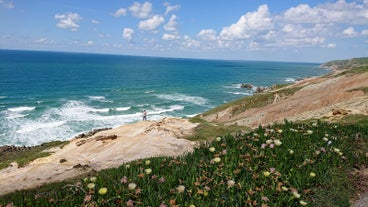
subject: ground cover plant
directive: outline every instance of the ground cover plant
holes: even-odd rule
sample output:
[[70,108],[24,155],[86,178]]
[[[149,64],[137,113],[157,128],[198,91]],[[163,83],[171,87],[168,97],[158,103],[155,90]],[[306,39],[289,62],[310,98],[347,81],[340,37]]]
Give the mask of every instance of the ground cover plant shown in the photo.
[[355,166],[368,166],[366,154],[368,138],[368,131],[366,127],[358,125],[346,125],[316,121],[307,123],[291,123],[287,121],[283,124],[259,128],[247,133],[215,137],[212,142],[204,143],[191,154],[175,158],[165,157],[152,158],[134,161],[113,169],[104,170],[68,183],[51,184],[37,189],[18,192],[0,197],[0,205],[19,206],[155,206],[159,207],[180,206],[259,206],[263,207],[272,206],[350,206],[349,201],[354,192],[354,176],[350,173]]

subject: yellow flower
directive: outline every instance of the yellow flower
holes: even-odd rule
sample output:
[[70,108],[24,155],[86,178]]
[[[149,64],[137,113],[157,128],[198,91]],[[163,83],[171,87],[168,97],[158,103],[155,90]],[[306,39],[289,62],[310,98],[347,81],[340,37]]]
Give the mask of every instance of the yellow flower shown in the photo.
[[213,160],[214,162],[219,163],[221,160],[221,158],[219,157],[215,157]]
[[128,185],[128,189],[132,191],[135,190],[135,189],[137,185],[134,183],[129,183]]
[[151,161],[150,160],[146,160],[145,163],[145,165],[150,165]]
[[176,187],[176,189],[179,193],[183,193],[185,190],[185,186],[184,185],[180,185]]
[[270,175],[270,172],[266,171],[264,171],[263,174],[266,178],[267,177]]
[[282,133],[284,131],[282,129],[278,129],[277,131],[278,133]]
[[103,195],[107,193],[107,188],[105,187],[101,188],[100,188],[98,192],[100,195]]
[[91,189],[95,188],[95,184],[94,183],[90,183],[86,186],[90,189]]
[[149,169],[145,169],[145,173],[148,174],[150,174],[152,171],[152,169],[148,168]]
[[206,198],[208,195],[208,191],[204,190],[203,194]]
[[188,207],[196,207],[196,206],[192,204]]
[[274,139],[274,144],[277,146],[279,146],[283,143],[279,140],[277,138],[275,141]]
[[210,152],[214,152],[215,150],[215,148],[214,147],[210,147],[209,150]]
[[310,174],[310,177],[315,177],[317,175],[313,172],[310,172],[309,176]]
[[221,140],[221,137],[217,137],[216,140],[218,142],[222,141]]
[[301,204],[299,205],[306,206],[307,204],[307,202],[306,202],[302,200],[301,199],[299,203]]

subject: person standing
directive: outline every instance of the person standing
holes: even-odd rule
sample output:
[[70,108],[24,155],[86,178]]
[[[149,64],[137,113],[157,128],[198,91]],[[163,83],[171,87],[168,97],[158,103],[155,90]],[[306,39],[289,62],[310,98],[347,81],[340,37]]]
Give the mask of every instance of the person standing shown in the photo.
[[147,113],[145,109],[143,112],[143,121],[146,121],[147,119]]

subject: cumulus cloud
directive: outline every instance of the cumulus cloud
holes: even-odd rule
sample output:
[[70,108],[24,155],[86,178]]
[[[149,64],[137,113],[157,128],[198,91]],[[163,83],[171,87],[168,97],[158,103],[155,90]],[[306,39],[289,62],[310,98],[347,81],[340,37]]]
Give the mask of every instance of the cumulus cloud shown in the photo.
[[92,21],[91,19],[91,23],[95,24],[99,24],[100,22],[97,20],[93,19]]
[[344,36],[350,37],[354,37],[357,36],[358,33],[357,33],[353,27],[349,27],[342,32]]
[[200,47],[200,42],[199,42],[195,40],[194,40],[187,35],[185,35],[182,40],[184,41],[181,42],[181,46],[185,48],[196,48]]
[[165,8],[166,6],[165,15],[166,15],[171,12],[176,10],[180,9],[181,6],[179,5],[170,5],[170,3],[166,2],[164,4]]
[[133,38],[134,30],[130,28],[124,28],[123,33],[122,35],[124,39],[130,42],[134,39]]
[[164,35],[163,33],[162,39],[165,40],[176,40],[180,39],[180,36],[179,36],[175,34],[169,34],[165,33]]
[[164,25],[164,29],[167,31],[175,31],[177,30],[176,26],[177,28],[177,24],[176,20],[177,16],[176,15],[172,15],[167,24]]
[[163,16],[160,15],[156,15],[151,18],[144,21],[140,21],[138,24],[139,29],[144,30],[156,30],[165,20]]
[[34,41],[34,43],[41,44],[51,44],[55,42],[51,40],[46,39],[48,38],[42,37],[41,38]]
[[116,17],[125,16],[127,12],[128,11],[124,8],[120,8],[112,14],[114,15],[112,16]]
[[152,9],[152,4],[149,2],[144,2],[143,4],[136,2],[134,2],[129,8],[129,10],[133,16],[137,17],[142,19],[150,17]]
[[249,12],[246,14],[240,17],[240,19],[235,23],[230,26],[226,27],[223,28],[220,34],[220,38],[223,40],[227,40],[246,39],[251,37],[251,35],[255,35],[259,32],[271,29],[272,25],[272,19],[270,16],[267,5],[263,5],[259,6],[258,10],[254,12]]
[[72,31],[77,31],[79,28],[78,21],[79,23],[82,19],[82,17],[77,13],[66,13],[64,14],[57,14],[53,17],[60,22],[57,23],[58,28],[59,27],[65,29],[69,29]]
[[339,0],[333,3],[330,2],[318,5],[315,7],[311,7],[307,4],[301,4],[295,7],[288,9],[283,15],[284,20],[289,22],[302,23],[339,23],[362,24],[367,24],[368,20],[368,3],[359,4],[358,1],[349,2],[349,3],[344,0]]
[[204,29],[200,31],[197,35],[197,37],[198,37],[203,40],[206,41],[216,41],[217,39],[217,35],[215,30],[211,29]]

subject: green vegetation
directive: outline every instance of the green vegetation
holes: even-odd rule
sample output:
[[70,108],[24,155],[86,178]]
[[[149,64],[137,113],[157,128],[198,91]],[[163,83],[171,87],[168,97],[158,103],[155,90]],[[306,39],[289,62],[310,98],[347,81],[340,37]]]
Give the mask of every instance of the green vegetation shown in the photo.
[[333,67],[339,70],[345,69],[358,68],[363,66],[367,66],[368,64],[368,57],[363,57],[361,58],[355,58],[347,60],[338,60],[332,61],[322,64],[322,67]]
[[368,128],[357,125],[330,124],[325,122],[293,123],[285,121],[286,123],[267,127],[260,127],[250,132],[233,136],[227,135],[216,138],[210,143],[204,143],[192,153],[177,158],[163,157],[133,161],[114,169],[104,170],[88,176],[83,179],[47,185],[37,189],[18,192],[0,197],[0,204],[6,205],[12,202],[14,206],[164,206],[302,206],[350,206],[349,200],[354,194],[354,178],[350,174],[354,166],[367,166],[368,162],[365,153],[368,140]]
[[62,147],[69,142],[53,141],[55,142],[44,143],[44,144],[29,148],[30,149],[20,151],[1,153],[0,160],[0,169],[6,168],[7,167],[13,162],[17,162],[19,167],[21,167],[34,160],[38,158],[49,156],[51,154],[48,152],[44,152],[44,151],[53,147]]

